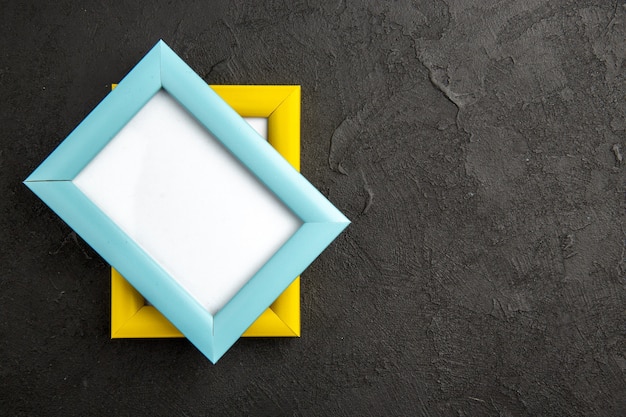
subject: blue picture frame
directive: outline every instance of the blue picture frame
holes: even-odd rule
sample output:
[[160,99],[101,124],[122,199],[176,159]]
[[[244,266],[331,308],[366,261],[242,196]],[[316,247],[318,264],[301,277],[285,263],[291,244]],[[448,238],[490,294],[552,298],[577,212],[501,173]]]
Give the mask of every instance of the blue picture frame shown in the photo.
[[[349,224],[349,220],[266,142],[229,106],[184,62],[164,42],[160,40],[119,84],[23,183],[38,196],[177,327],[213,364],[229,349],[255,320],[287,287]],[[73,179],[116,135],[161,88],[165,90],[185,108],[245,166],[303,221],[300,228],[218,313],[212,315],[204,308],[72,183]]]

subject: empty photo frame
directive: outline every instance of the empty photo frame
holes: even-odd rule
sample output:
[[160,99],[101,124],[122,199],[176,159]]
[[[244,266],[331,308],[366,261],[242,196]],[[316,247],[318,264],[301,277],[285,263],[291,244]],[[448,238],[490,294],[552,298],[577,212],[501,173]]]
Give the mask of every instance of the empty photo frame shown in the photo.
[[[227,104],[161,40],[119,84],[26,180],[25,184],[63,219],[138,291],[143,295],[212,362],[216,362],[291,283],[348,224],[348,220]],[[203,269],[211,265],[211,274]]]
[[[261,134],[295,168],[299,170],[300,156],[300,86],[281,86],[213,85],[213,90],[241,116],[261,126],[256,131],[265,130]],[[128,283],[113,267],[111,273],[111,338],[159,338],[183,337],[185,336],[151,305],[147,304],[143,296]],[[289,286],[253,324],[243,333],[242,337],[300,337],[300,280],[298,276]]]

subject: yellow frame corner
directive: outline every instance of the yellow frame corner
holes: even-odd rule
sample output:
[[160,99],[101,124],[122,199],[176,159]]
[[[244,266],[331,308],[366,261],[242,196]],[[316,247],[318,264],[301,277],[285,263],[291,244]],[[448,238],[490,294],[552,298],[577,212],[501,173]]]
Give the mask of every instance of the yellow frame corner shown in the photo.
[[[296,170],[300,170],[300,86],[278,86],[210,85],[216,93],[243,117],[261,117],[268,118],[268,141]],[[111,268],[111,338],[166,338],[185,337],[153,306],[146,304],[146,300],[113,268]],[[254,323],[244,332],[243,337],[300,337],[300,276],[296,278],[290,285]],[[117,85],[113,83],[112,90]]]

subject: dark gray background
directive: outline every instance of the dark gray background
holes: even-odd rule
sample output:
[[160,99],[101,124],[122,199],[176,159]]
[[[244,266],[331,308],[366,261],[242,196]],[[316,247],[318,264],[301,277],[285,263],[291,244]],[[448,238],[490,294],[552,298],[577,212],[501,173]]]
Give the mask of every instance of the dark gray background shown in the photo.
[[[617,416],[626,414],[626,303],[625,215],[626,101],[626,9],[623,1],[417,1],[330,1],[320,5],[310,2],[110,2],[1,2],[1,87],[0,211],[0,415],[192,415]],[[354,222],[303,275],[302,339],[241,340],[214,366],[185,340],[109,340],[109,268],[97,255],[20,183],[161,37],[208,82],[230,84],[302,84],[302,173]]]

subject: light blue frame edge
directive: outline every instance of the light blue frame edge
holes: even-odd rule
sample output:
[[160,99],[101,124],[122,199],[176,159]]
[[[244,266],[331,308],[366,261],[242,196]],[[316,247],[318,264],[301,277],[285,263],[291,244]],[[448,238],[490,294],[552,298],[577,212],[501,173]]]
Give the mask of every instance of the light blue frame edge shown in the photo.
[[[159,310],[210,360],[214,363],[229,349],[256,319],[287,287],[351,222],[269,145],[189,67],[163,41],[159,41],[119,84],[24,182],[37,195]],[[289,208],[303,221],[302,226],[236,295],[214,317],[207,311],[74,185],[72,181],[78,174],[120,130],[162,87],[192,114],[236,157]]]

